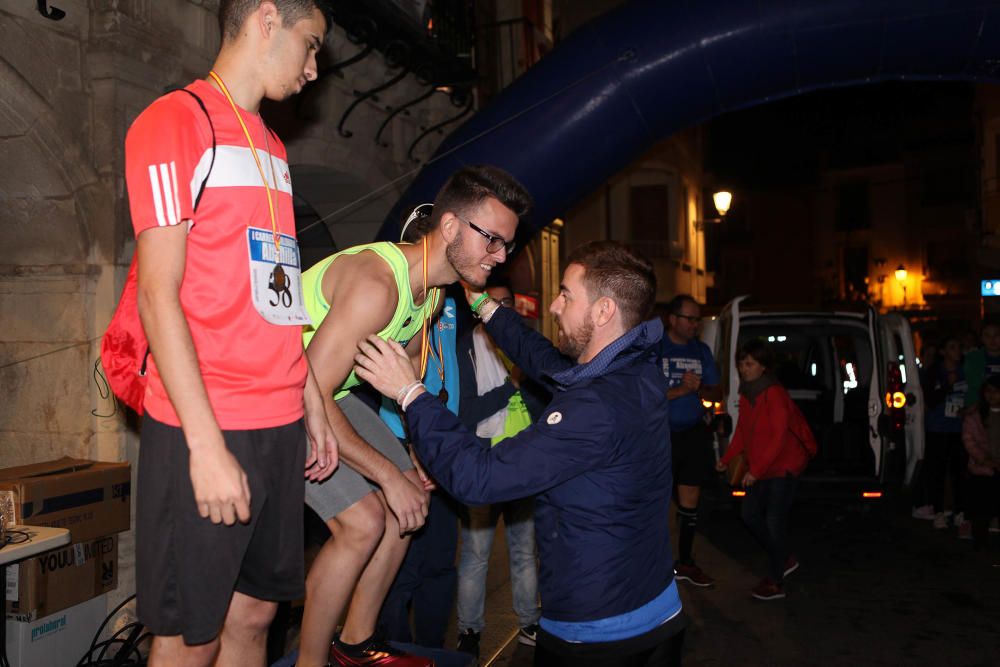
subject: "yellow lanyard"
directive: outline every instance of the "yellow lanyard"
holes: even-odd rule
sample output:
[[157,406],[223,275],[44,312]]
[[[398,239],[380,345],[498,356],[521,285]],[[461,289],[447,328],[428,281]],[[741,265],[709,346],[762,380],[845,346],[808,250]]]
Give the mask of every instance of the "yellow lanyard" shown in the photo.
[[[224,82],[213,70],[208,73],[218,85],[231,107],[243,131],[263,182],[265,189],[272,228],[272,233],[276,251],[276,258],[280,258],[280,240],[275,209],[270,187],[249,131],[240,113]],[[272,174],[275,179],[275,185],[277,190],[277,180],[272,160],[271,165]],[[266,142],[267,130],[263,126],[263,120],[260,121],[264,132]],[[268,156],[270,152],[268,148]]]
[[[421,343],[421,351],[420,380],[424,378],[426,371],[428,356],[430,349],[428,334],[428,326],[431,318],[426,311],[426,307],[431,296],[427,291],[427,258],[428,252],[426,235],[423,239],[423,248],[422,277],[423,281],[422,288],[424,299],[423,309],[424,309],[421,333],[422,338]],[[434,300],[433,304],[436,305],[438,291],[436,287],[433,291]],[[441,366],[442,382],[443,380],[443,363]]]

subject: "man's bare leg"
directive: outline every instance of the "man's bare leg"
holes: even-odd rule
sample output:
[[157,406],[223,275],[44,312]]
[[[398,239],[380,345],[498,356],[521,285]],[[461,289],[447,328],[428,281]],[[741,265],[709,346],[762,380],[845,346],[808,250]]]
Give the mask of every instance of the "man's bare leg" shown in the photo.
[[333,535],[323,546],[312,565],[306,580],[307,593],[301,631],[298,667],[322,667],[328,663],[330,645],[337,625],[361,575],[381,541],[386,523],[384,504],[376,493],[370,493],[326,523]]
[[258,599],[238,592],[234,592],[220,639],[220,649],[214,667],[265,667],[267,663],[266,650],[268,630],[277,608],[277,603]]
[[[397,519],[388,508],[384,496],[379,492],[377,496],[382,504],[385,516],[385,529],[383,537],[370,561],[364,569],[355,589],[341,634],[341,638],[345,643],[354,644],[362,642],[371,637],[375,630],[379,613],[386,596],[406,554],[410,541],[410,534],[400,537]],[[403,474],[419,488],[423,487],[415,470],[411,469]]]
[[700,496],[700,486],[682,485],[677,485],[677,492],[678,502],[681,506],[688,507],[698,507]]
[[205,644],[190,646],[185,644],[181,635],[171,636],[154,636],[148,662],[149,667],[211,667],[219,649],[219,642],[217,638]]

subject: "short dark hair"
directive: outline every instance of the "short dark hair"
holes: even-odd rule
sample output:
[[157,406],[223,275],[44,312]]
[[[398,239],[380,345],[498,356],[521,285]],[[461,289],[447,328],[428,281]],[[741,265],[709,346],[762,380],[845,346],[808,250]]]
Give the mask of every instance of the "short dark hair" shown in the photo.
[[[250,13],[258,8],[262,0],[220,0],[218,16],[221,37],[223,42],[239,37],[239,32]],[[312,13],[313,9],[319,9],[323,14],[327,24],[327,32],[333,26],[333,18],[332,9],[327,0],[268,0],[275,4],[285,26],[290,26]]]
[[768,373],[773,372],[774,360],[774,354],[771,348],[763,340],[755,338],[745,342],[737,349],[736,358],[737,363],[748,357],[751,357],[764,367]]
[[635,251],[620,243],[613,241],[595,241],[583,245],[574,250],[567,259],[567,264],[578,264],[585,269],[583,281],[592,301],[604,296],[614,300],[621,312],[625,329],[631,329],[648,317],[655,299],[656,289],[656,275],[651,263]]
[[694,297],[688,294],[677,294],[667,305],[667,311],[669,315],[679,315],[683,308],[684,303],[691,303],[699,307],[701,306]]
[[499,168],[487,165],[475,165],[463,167],[450,176],[435,198],[433,211],[429,218],[417,221],[425,227],[423,234],[438,227],[441,217],[447,212],[466,215],[470,209],[480,204],[486,199],[491,197],[512,211],[519,219],[527,214],[533,206],[532,198],[526,189],[514,176]]

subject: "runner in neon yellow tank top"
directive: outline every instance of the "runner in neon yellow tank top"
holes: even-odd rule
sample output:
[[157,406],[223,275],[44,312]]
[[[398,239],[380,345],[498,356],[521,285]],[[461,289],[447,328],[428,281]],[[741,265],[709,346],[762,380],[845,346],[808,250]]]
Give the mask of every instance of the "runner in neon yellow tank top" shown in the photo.
[[[421,334],[423,323],[433,318],[438,309],[440,298],[440,289],[434,288],[421,304],[416,304],[410,282],[406,257],[397,245],[389,242],[379,242],[352,247],[324,259],[303,274],[303,291],[306,308],[313,322],[313,326],[306,326],[303,330],[304,345],[308,346],[317,330],[329,312],[330,306],[324,296],[321,286],[324,274],[339,257],[353,255],[366,251],[372,252],[382,258],[390,267],[399,297],[391,321],[376,335],[385,340],[394,340],[406,346],[413,337]],[[361,382],[352,371],[336,393],[335,398],[340,399],[352,388]]]
[[[461,280],[481,290],[494,266],[507,260],[520,216],[530,207],[530,196],[512,176],[494,167],[466,167],[454,173],[436,197],[431,214],[416,221],[424,236],[418,244],[377,243],[345,250],[321,262],[303,275],[304,296],[314,325],[304,331],[309,362],[323,394],[330,423],[339,442],[341,466],[327,482],[306,485],[306,501],[328,525],[333,537],[320,551],[309,574],[298,664],[302,666],[367,664],[379,653],[394,650],[373,638],[379,609],[409,545],[409,534],[423,525],[427,512],[429,483],[423,472],[413,467],[398,441],[373,412],[346,390],[357,384],[353,361],[359,342],[372,335],[404,342],[418,373],[421,365],[421,323],[441,306],[435,289]],[[428,664],[413,656],[398,654],[377,663],[397,667],[416,667]],[[350,600],[341,635],[334,637],[335,627]]]

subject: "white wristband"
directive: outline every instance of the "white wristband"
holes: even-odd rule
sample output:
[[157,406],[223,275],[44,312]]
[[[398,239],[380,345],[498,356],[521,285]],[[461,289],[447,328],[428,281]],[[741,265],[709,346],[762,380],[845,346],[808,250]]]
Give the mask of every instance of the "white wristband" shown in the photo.
[[417,382],[407,391],[400,403],[401,409],[405,412],[410,402],[411,397],[414,393],[420,389],[426,389],[422,383]]
[[419,380],[411,383],[412,384],[405,385],[398,391],[395,398],[396,402],[401,404],[404,398],[411,389],[420,384],[421,384]]

